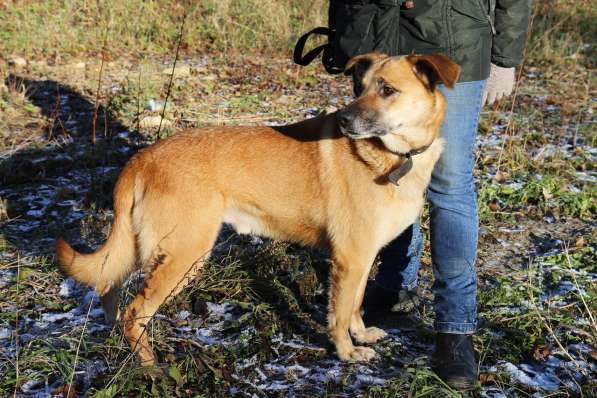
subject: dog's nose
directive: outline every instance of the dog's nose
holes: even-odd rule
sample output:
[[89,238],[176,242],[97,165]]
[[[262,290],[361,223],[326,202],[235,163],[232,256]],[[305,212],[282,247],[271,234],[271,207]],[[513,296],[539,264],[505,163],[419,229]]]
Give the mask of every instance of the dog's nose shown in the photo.
[[354,117],[352,113],[345,111],[342,111],[338,112],[337,117],[338,121],[341,126],[345,127],[349,126],[354,120]]

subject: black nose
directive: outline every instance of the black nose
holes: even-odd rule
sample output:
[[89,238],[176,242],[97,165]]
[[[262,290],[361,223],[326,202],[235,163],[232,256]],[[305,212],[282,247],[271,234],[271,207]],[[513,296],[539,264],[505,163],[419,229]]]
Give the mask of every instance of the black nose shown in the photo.
[[337,117],[338,121],[341,126],[346,127],[350,125],[354,120],[354,115],[350,112],[346,110],[344,110],[338,112]]

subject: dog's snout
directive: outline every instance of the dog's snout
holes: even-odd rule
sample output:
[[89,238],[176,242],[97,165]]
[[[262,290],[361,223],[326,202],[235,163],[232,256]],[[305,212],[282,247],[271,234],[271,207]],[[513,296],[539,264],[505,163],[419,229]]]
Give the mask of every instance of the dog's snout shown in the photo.
[[344,111],[340,111],[337,115],[338,121],[339,122],[341,126],[346,127],[350,125],[354,120],[354,115],[350,112],[343,110]]

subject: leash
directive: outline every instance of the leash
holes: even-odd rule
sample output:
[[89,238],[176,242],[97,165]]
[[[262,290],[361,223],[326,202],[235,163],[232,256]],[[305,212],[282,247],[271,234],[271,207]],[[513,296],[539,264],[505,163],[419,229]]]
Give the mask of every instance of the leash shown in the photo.
[[407,159],[399,167],[390,172],[388,178],[393,185],[399,186],[399,180],[405,176],[413,167],[413,163],[412,156],[417,155],[422,153],[429,148],[431,144],[415,150],[412,150],[405,154],[393,152],[399,156],[403,156]]
[[[312,62],[321,52],[322,54],[322,63],[326,71],[330,74],[338,74],[343,72],[344,68],[340,68],[334,65],[333,52],[334,54],[333,45],[331,44],[334,40],[335,30],[325,27],[318,27],[308,32],[299,38],[295,47],[293,54],[293,60],[297,65],[306,66]],[[306,54],[303,55],[304,48],[307,41],[311,35],[321,35],[329,37],[327,43],[319,46],[311,50]]]

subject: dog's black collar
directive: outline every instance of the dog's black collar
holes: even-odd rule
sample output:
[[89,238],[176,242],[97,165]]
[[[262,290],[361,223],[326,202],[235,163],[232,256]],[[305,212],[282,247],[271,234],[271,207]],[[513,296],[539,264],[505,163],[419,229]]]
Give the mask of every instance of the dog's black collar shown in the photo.
[[417,155],[422,153],[430,147],[430,144],[421,148],[412,150],[406,153],[393,152],[397,155],[407,158],[400,166],[389,173],[388,178],[393,185],[399,186],[399,180],[402,178],[412,169],[413,165],[412,156]]

